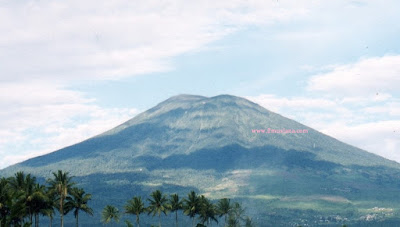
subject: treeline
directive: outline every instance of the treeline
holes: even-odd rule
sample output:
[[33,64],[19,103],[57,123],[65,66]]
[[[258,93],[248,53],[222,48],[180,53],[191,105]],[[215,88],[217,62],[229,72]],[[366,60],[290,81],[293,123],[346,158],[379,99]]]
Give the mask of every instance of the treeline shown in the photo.
[[[64,227],[64,216],[71,212],[74,214],[76,226],[79,226],[79,214],[83,212],[93,216],[93,210],[88,204],[91,199],[92,195],[85,192],[83,188],[75,187],[76,183],[72,181],[72,177],[68,173],[60,170],[52,173],[54,177],[47,179],[45,184],[38,183],[36,177],[22,172],[17,172],[13,177],[5,178],[0,178],[0,227],[10,226],[21,227],[39,226],[41,216],[48,218],[50,227],[52,226],[54,216],[57,214],[60,216],[60,226]],[[107,205],[102,211],[102,217],[101,221],[106,224],[119,221],[122,215],[134,215],[137,226],[140,226],[140,218],[141,214],[146,214],[153,217],[157,216],[160,227],[163,215],[174,214],[176,227],[179,224],[178,213],[180,211],[191,219],[192,226],[206,226],[218,223],[220,217],[224,222],[223,226],[234,227],[244,226],[248,227],[255,226],[250,217],[245,216],[245,209],[237,202],[232,202],[227,198],[221,199],[214,203],[203,195],[199,195],[192,191],[186,197],[181,199],[178,194],[167,195],[162,193],[159,189],[150,194],[150,196],[144,202],[141,197],[135,196],[125,204],[123,211],[119,211],[115,206]],[[134,226],[131,222],[125,220],[126,226]]]
[[38,227],[40,222],[40,215],[49,218],[50,223],[50,227],[52,226],[53,218],[57,210],[59,213],[62,227],[64,226],[64,216],[72,211],[76,219],[76,226],[78,226],[79,216],[80,211],[93,216],[93,210],[87,205],[91,198],[91,194],[87,194],[82,188],[74,187],[75,185],[68,173],[60,170],[57,172],[53,172],[53,178],[48,179],[45,185],[38,183],[36,178],[30,174],[26,174],[23,172],[17,172],[13,177],[7,178],[0,178],[0,227],[6,226],[25,227],[33,226]]
[[[165,195],[159,190],[157,190],[152,192],[147,200],[148,206],[146,207],[142,198],[136,196],[127,202],[122,212],[125,214],[131,214],[136,216],[136,223],[138,227],[140,226],[140,215],[144,213],[153,217],[157,216],[158,220],[158,225],[161,226],[162,220],[162,216],[171,213],[173,213],[175,217],[175,225],[178,226],[178,211],[183,211],[183,214],[189,217],[192,223],[192,227],[212,226],[213,221],[218,225],[218,217],[222,217],[224,220],[224,226],[233,227],[239,227],[243,226],[247,227],[251,227],[255,226],[251,218],[245,215],[245,209],[237,202],[231,202],[231,200],[227,198],[221,199],[214,203],[203,195],[197,195],[196,192],[192,191],[188,194],[186,198],[181,199],[178,194]],[[102,222],[106,224],[112,222],[112,221],[119,222],[122,213],[115,206],[107,205],[102,212]],[[128,226],[133,226],[129,221],[125,221]]]

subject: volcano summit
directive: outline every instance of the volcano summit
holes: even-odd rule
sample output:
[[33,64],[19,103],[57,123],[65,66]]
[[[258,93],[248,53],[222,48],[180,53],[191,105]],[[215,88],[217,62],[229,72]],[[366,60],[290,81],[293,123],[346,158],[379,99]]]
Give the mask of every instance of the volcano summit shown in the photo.
[[[51,172],[61,169],[73,175],[80,186],[93,195],[94,218],[88,217],[81,223],[89,225],[99,224],[101,209],[107,204],[112,203],[123,204],[134,195],[146,196],[156,188],[168,193],[186,193],[191,189],[214,199],[229,197],[241,201],[260,226],[332,225],[347,224],[358,226],[378,223],[383,225],[397,223],[400,205],[400,164],[341,142],[304,125],[275,113],[243,98],[227,95],[208,97],[189,95],[178,95],[168,99],[128,121],[102,134],[82,142],[39,157],[33,158],[0,171],[0,176],[10,176],[20,170],[45,179],[51,177]],[[262,133],[254,130],[269,129],[302,130],[307,133]]]

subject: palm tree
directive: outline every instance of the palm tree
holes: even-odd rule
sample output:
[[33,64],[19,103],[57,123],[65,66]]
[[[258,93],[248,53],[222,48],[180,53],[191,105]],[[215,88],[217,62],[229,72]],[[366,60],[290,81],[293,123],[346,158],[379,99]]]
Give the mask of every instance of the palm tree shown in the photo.
[[251,218],[247,216],[245,219],[245,227],[254,227],[254,223]]
[[54,215],[54,210],[52,209],[45,209],[42,214],[48,217],[49,217],[50,221],[49,223],[49,227],[52,227],[52,223]]
[[19,191],[13,191],[10,195],[11,197],[9,205],[10,209],[10,212],[8,220],[8,225],[13,226],[20,226],[24,225],[23,220],[26,215],[25,194],[22,190],[17,190]]
[[11,192],[9,188],[9,183],[7,179],[3,178],[1,178],[0,181],[0,227],[5,226],[6,226],[6,217],[10,215],[11,211]]
[[34,204],[32,201],[34,190],[36,183],[36,178],[31,176],[31,174],[27,174],[26,176],[24,172],[17,172],[13,177],[9,178],[9,182],[10,188],[13,193],[12,198],[16,199],[15,204],[16,208],[12,210],[14,212],[10,215],[14,217],[16,222],[18,223],[22,222],[25,217],[28,217],[31,225],[33,221],[33,216]]
[[167,204],[167,200],[165,194],[164,196],[160,190],[155,190],[157,191],[152,192],[150,196],[152,197],[149,199],[148,200],[150,204],[148,208],[148,214],[150,214],[152,213],[154,217],[157,213],[159,220],[159,227],[161,227],[161,213],[164,213],[166,216],[169,209],[169,205]]
[[140,214],[144,212],[145,212],[146,209],[142,200],[141,197],[136,197],[136,196],[129,200],[127,205],[125,207],[125,213],[136,215],[136,222],[138,227],[140,227]]
[[228,226],[231,227],[239,227],[241,221],[244,221],[243,215],[245,210],[242,208],[240,203],[236,202],[235,202],[232,207],[231,211],[229,213],[228,222]]
[[230,199],[226,198],[223,198],[219,200],[217,204],[217,211],[220,217],[224,216],[225,218],[225,222],[224,226],[226,226],[227,222],[227,217],[230,212],[231,208],[232,208],[230,203]]
[[73,210],[75,218],[76,218],[76,226],[78,227],[79,225],[79,211],[82,211],[92,216],[93,216],[93,211],[88,205],[88,203],[91,199],[92,194],[85,194],[85,191],[81,188],[72,188],[70,194],[71,196],[66,197],[65,210],[65,214]]
[[33,222],[34,207],[35,205],[33,199],[34,190],[36,183],[36,177],[33,177],[29,174],[27,174],[25,178],[24,187],[23,189],[25,194],[25,204],[27,211],[26,211],[29,218],[31,225]]
[[45,210],[48,209],[49,204],[48,201],[49,199],[46,192],[46,188],[44,185],[36,184],[34,188],[34,190],[30,197],[29,203],[31,207],[31,212],[34,214],[35,222],[34,222],[36,227],[39,226],[39,214],[44,214]]
[[232,213],[239,219],[243,219],[243,215],[245,211],[244,207],[243,209],[240,203],[236,202],[233,205],[231,212]]
[[10,187],[15,191],[18,190],[23,190],[25,185],[25,175],[23,171],[21,171],[14,174],[14,177],[12,177],[8,179]]
[[169,204],[170,202],[170,210],[173,212],[175,212],[175,215],[176,227],[178,227],[178,210],[182,210],[183,208],[183,204],[182,200],[179,199],[179,195],[177,194],[174,194],[170,195]]
[[218,221],[216,217],[216,212],[215,205],[208,199],[203,195],[199,197],[199,207],[200,207],[199,211],[200,219],[202,222],[202,224],[207,223],[207,225],[209,225],[211,220],[211,222],[214,221],[218,223]]
[[134,226],[129,220],[125,220],[126,227],[134,227]]
[[59,172],[53,172],[53,179],[48,179],[49,185],[50,183],[50,188],[56,192],[57,196],[57,200],[59,203],[58,209],[60,214],[61,223],[61,227],[65,226],[64,225],[64,221],[63,217],[65,213],[64,210],[64,203],[67,196],[72,187],[75,183],[72,182],[72,177],[70,177],[68,172],[64,172],[60,170],[57,171]]
[[190,216],[188,217],[192,218],[192,227],[194,227],[194,218],[197,213],[198,213],[199,209],[199,198],[195,192],[193,191],[192,191],[188,194],[188,198],[186,199],[185,197],[184,201],[183,210],[184,210],[184,214]]
[[240,227],[240,223],[238,219],[234,216],[236,215],[230,214],[229,213],[228,220],[228,227]]
[[102,214],[102,222],[106,224],[113,220],[118,223],[119,221],[120,216],[119,211],[117,208],[111,205],[108,205],[103,209]]
[[49,226],[52,227],[52,224],[54,216],[54,208],[56,208],[57,204],[56,198],[56,194],[55,191],[49,188],[48,187],[46,191],[45,191],[47,199],[48,198],[46,206],[45,210],[44,208],[41,213],[46,216],[50,218]]

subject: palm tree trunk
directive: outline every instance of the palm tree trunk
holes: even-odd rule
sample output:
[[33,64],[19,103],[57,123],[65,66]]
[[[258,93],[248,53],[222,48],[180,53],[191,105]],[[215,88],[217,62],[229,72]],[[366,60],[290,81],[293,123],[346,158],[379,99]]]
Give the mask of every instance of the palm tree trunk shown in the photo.
[[176,227],[178,227],[178,222],[177,209],[176,212]]
[[50,220],[50,222],[49,227],[53,227],[52,226],[53,217],[51,215]]
[[192,217],[192,227],[194,227],[194,217]]
[[63,223],[64,225],[63,216],[63,199],[61,195],[60,202],[60,213],[61,223],[61,227],[65,227],[64,226]]
[[78,227],[79,226],[78,222],[79,216],[79,212],[77,212],[76,221],[76,227]]
[[159,227],[161,227],[161,213],[159,213],[158,217],[159,215]]
[[138,213],[136,218],[137,226],[140,227],[140,222],[139,224],[140,220],[139,214]]

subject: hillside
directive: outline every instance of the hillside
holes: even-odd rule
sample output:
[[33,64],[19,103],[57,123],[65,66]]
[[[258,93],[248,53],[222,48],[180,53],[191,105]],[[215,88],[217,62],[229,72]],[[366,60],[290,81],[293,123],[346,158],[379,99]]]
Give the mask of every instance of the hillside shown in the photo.
[[[93,218],[88,218],[87,224],[94,225],[98,222],[100,209],[106,204],[113,202],[123,205],[125,201],[135,195],[145,195],[155,189],[161,189],[168,193],[183,192],[193,189],[215,199],[226,196],[239,199],[249,208],[249,212],[264,226],[274,223],[284,225],[292,223],[307,223],[311,225],[319,225],[321,220],[329,220],[324,223],[350,223],[362,225],[367,214],[375,215],[373,221],[393,220],[399,210],[400,164],[346,144],[299,123],[267,110],[262,107],[243,98],[227,95],[208,97],[188,95],[178,95],[170,98],[119,126],[95,137],[74,145],[9,167],[0,171],[0,176],[9,176],[18,171],[24,171],[43,178],[50,177],[51,172],[60,169],[71,173],[83,188],[92,193],[97,215]],[[308,133],[255,133],[254,129],[305,129]],[[373,209],[377,207],[385,209],[381,212]]]

